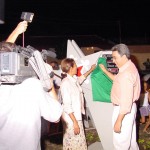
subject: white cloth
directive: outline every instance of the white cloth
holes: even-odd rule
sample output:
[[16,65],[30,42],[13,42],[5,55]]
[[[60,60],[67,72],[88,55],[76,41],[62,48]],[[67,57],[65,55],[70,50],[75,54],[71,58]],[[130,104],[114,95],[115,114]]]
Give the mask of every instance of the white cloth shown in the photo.
[[[125,115],[125,116],[122,122],[121,133],[115,133],[113,130],[113,138],[114,150],[139,150],[139,148],[136,141],[136,121],[135,123],[136,114],[137,110],[136,105],[134,102],[131,109],[131,112]],[[120,108],[120,106],[114,106],[112,122],[113,127],[114,127],[115,122],[118,116]]]
[[[80,86],[78,81],[74,78],[67,74],[67,77],[62,80],[60,88],[61,92],[63,107],[63,113],[62,117],[64,121],[71,125],[74,124],[69,116],[70,113],[74,113],[76,120],[82,120],[82,114],[85,114],[84,103],[83,92],[81,86]],[[80,83],[82,83],[85,79],[82,75],[80,78],[79,76]]]
[[49,94],[44,91],[42,86],[40,80],[32,78],[30,78],[21,83],[22,84],[12,86],[10,85],[1,85],[0,88],[0,150],[41,150],[40,145],[41,123],[41,117],[42,117],[49,121],[53,122],[57,121],[60,117],[62,113],[62,107],[59,102],[58,102],[52,98]]
[[46,70],[49,75],[53,70],[52,66],[47,63],[44,63],[45,65]]
[[150,74],[146,74],[145,76],[144,74],[143,80],[146,81],[150,78]]
[[142,101],[141,107],[142,106],[148,106],[149,105],[148,96],[149,92],[145,92],[147,93],[142,93],[140,96],[140,101]]

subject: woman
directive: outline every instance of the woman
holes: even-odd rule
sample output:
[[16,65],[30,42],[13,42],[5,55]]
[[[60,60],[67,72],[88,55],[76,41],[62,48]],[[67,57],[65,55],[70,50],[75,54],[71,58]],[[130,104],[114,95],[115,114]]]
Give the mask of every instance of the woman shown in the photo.
[[82,114],[85,114],[84,103],[83,93],[82,89],[80,85],[93,70],[95,69],[96,65],[92,65],[91,69],[88,71],[83,75],[76,80],[73,76],[77,74],[77,66],[74,60],[70,58],[65,58],[67,59],[62,60],[61,64],[61,68],[64,73],[66,73],[67,76],[62,80],[60,88],[62,99],[63,109],[63,113],[62,117],[64,133],[63,140],[63,150],[87,150],[87,146],[85,136],[82,119]]

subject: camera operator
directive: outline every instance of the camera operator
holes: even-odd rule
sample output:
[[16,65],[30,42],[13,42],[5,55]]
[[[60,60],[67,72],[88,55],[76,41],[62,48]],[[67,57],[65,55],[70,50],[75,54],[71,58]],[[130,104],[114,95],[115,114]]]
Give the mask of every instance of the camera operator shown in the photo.
[[[44,91],[42,84],[38,78],[28,78],[21,83],[13,85],[14,84],[0,84],[0,149],[3,150],[11,150],[9,149],[16,150],[40,150],[41,148],[40,144],[41,130],[41,117],[50,122],[58,122],[61,116],[62,112],[62,107],[58,101],[56,92],[53,86],[48,92]],[[9,42],[5,42],[0,43],[0,51],[5,51],[10,52],[15,46],[15,44],[10,42],[13,42],[15,38],[10,38]],[[21,33],[21,30],[15,30],[14,34],[15,33]],[[52,82],[48,83],[52,85]]]

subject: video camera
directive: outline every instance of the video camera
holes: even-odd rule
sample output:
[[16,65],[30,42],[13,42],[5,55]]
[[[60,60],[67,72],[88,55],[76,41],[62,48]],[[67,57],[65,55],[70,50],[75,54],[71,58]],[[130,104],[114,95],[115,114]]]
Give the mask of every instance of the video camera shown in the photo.
[[50,78],[52,71],[49,67],[47,70],[46,64],[43,59],[48,58],[44,55],[46,55],[46,51],[40,53],[39,51],[32,47],[33,46],[28,45],[25,49],[25,47],[17,46],[10,51],[12,52],[0,51],[0,80],[1,84],[18,84],[30,77],[38,77],[41,81],[45,90],[48,91],[50,88],[51,90]]
[[[51,74],[53,75],[52,69],[44,62],[47,58],[46,53],[47,55],[47,51],[45,50],[40,53],[40,52],[31,46],[29,44],[26,48],[24,47],[14,45],[16,44],[8,45],[11,43],[5,42],[1,42],[0,45],[0,85],[3,84],[17,84],[21,83],[26,79],[32,77],[38,77],[40,80],[42,84],[45,91],[49,91],[52,87],[52,81],[50,80],[51,76]],[[26,21],[31,23],[34,15],[34,13],[28,12],[22,12],[21,17],[21,19]]]
[[28,12],[22,12],[21,17],[21,19],[31,23],[34,15],[34,13]]

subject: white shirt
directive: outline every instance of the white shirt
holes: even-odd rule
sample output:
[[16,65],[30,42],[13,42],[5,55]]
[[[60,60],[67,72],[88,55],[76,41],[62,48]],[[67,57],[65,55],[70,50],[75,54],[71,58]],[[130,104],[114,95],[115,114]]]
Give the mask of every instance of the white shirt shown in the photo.
[[145,76],[144,74],[143,80],[146,81],[150,78],[150,74],[146,74]]
[[[69,116],[70,113],[74,113],[76,120],[82,120],[82,114],[85,114],[84,104],[83,93],[81,86],[80,86],[78,81],[74,78],[67,74],[67,77],[62,80],[60,88],[61,92],[63,108],[63,114],[62,116],[63,120],[67,122],[67,124],[68,124],[72,125],[73,123],[70,117]],[[80,80],[82,83],[84,79],[85,81],[85,77],[83,76],[79,77]]]
[[41,122],[41,116],[47,120],[53,122],[57,121],[60,117],[62,113],[62,108],[59,102],[53,99],[49,94],[44,91],[40,81],[37,79],[31,78],[26,80],[21,84],[12,86],[10,85],[1,85],[0,88],[0,150],[40,150]]
[[146,106],[146,108],[149,104],[148,98],[149,92],[145,92],[147,93],[141,93],[140,98],[141,104],[142,102],[141,106]]

